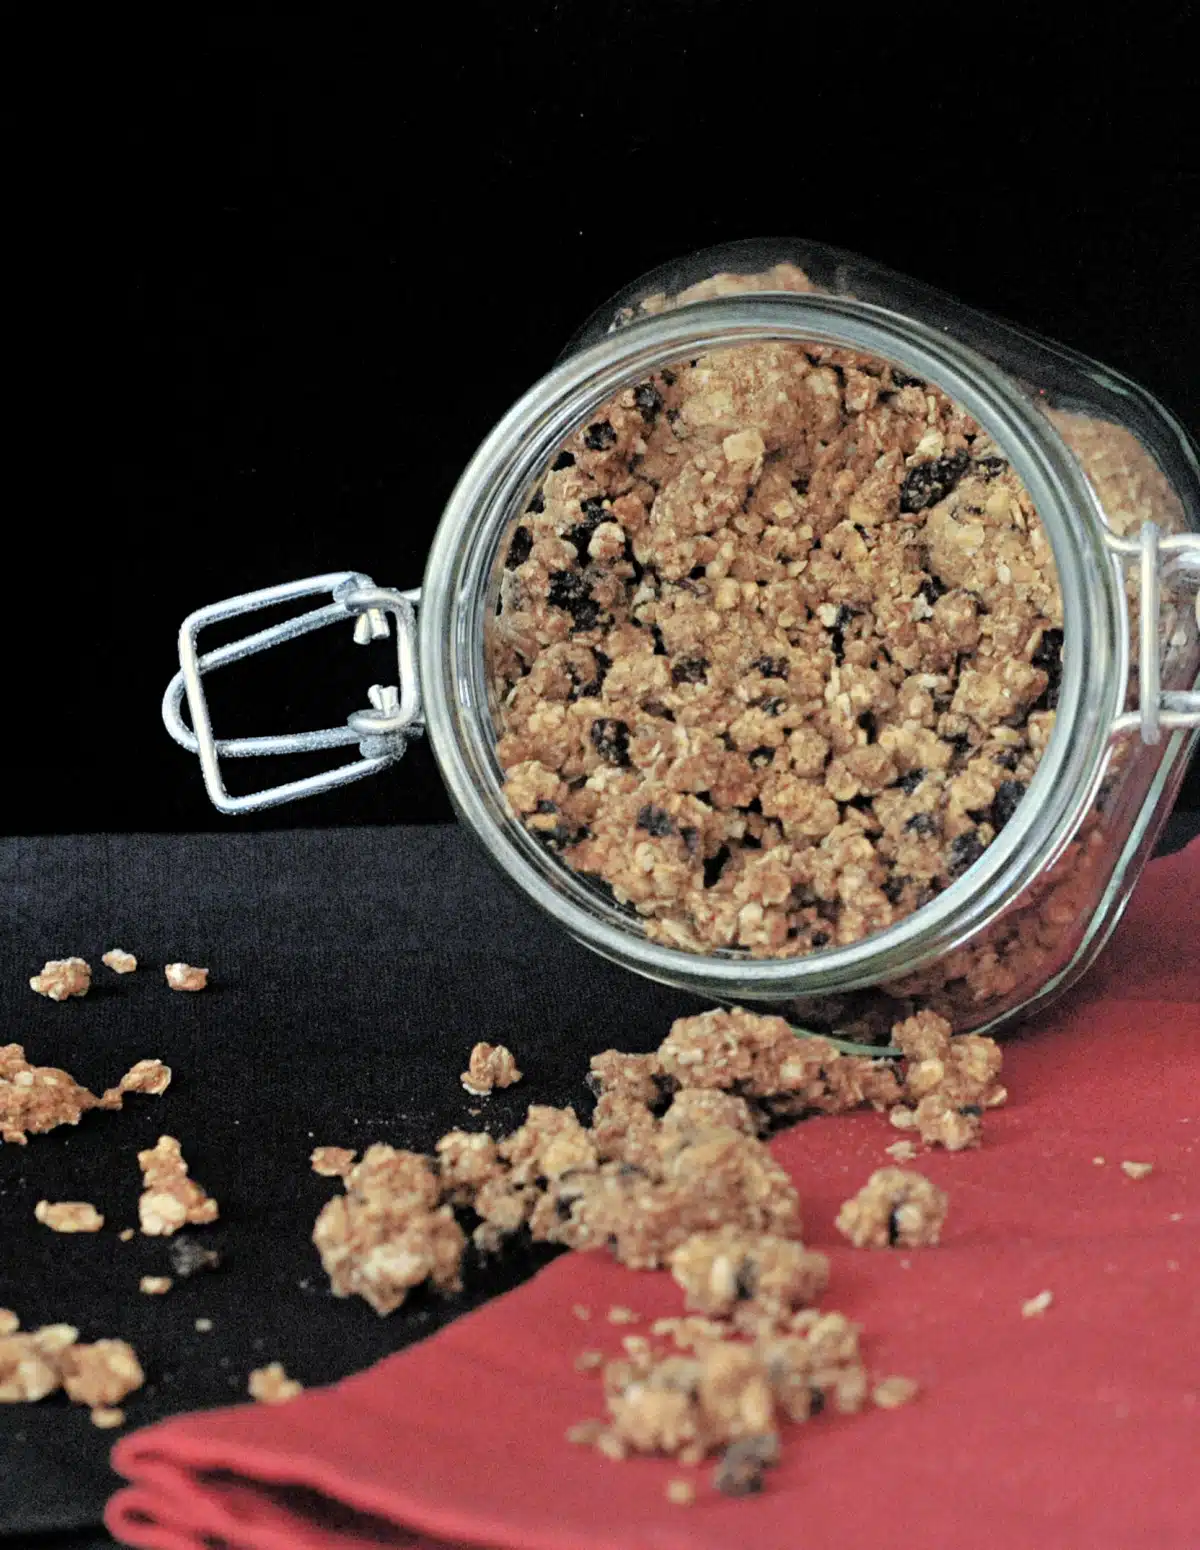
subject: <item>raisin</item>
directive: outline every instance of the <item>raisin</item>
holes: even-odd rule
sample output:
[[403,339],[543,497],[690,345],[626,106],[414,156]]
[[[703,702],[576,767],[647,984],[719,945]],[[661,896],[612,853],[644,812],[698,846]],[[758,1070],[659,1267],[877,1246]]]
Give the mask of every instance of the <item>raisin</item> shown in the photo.
[[900,1228],[898,1216],[898,1207],[893,1207],[889,1214],[887,1228],[889,1246],[894,1246],[900,1241]]
[[1003,781],[997,789],[990,811],[990,819],[996,832],[1000,832],[1012,817],[1026,790],[1025,784],[1018,781]]
[[986,456],[975,461],[974,472],[985,479],[993,479],[1003,473],[1009,466],[1007,460],[998,456]]
[[694,857],[699,852],[700,834],[697,828],[691,826],[681,827],[679,832],[689,855]]
[[704,885],[706,889],[715,886],[731,854],[728,846],[722,845],[712,857],[706,859],[704,863]]
[[665,656],[667,653],[660,627],[656,624],[651,624],[650,630],[654,643],[654,654],[660,656]]
[[925,778],[927,772],[923,767],[909,771],[897,781],[898,788],[906,795],[912,795]]
[[791,483],[793,490],[800,495],[807,495],[810,485],[810,476],[807,474],[802,474],[793,479]]
[[860,728],[867,732],[868,740],[873,742],[877,735],[877,720],[872,710],[866,710],[857,718],[857,723]]
[[601,420],[589,425],[584,434],[584,444],[589,450],[599,452],[607,450],[616,444],[617,434],[611,423],[606,420]]
[[904,825],[905,831],[913,833],[923,837],[934,835],[940,831],[940,821],[936,815],[924,812],[920,812],[910,817]]
[[774,756],[774,750],[766,746],[761,746],[752,750],[748,756],[748,761],[753,768],[763,768],[772,763]]
[[602,499],[598,497],[590,497],[581,502],[582,521],[572,527],[563,535],[577,550],[581,561],[585,559],[591,538],[597,527],[608,519],[610,513],[605,509]]
[[751,667],[765,677],[787,680],[788,674],[788,663],[786,658],[764,655],[755,660]]
[[675,385],[677,378],[677,374],[672,370],[668,368],[663,368],[660,373],[662,380],[669,386]]
[[529,514],[539,514],[543,512],[545,508],[544,493],[540,490],[535,493],[526,509]]
[[534,810],[536,814],[549,814],[558,812],[557,805],[552,801],[545,799],[539,799]]
[[670,816],[666,811],[647,803],[638,810],[636,827],[647,832],[654,837],[667,837],[675,833],[675,826]]
[[960,451],[921,463],[909,470],[902,484],[900,498],[900,512],[905,513],[918,513],[946,498],[962,477],[970,461],[967,453]]
[[932,575],[923,581],[918,590],[920,594],[932,607],[937,601],[948,590],[938,577]]
[[607,763],[620,767],[627,767],[630,761],[628,756],[629,728],[626,722],[612,718],[598,718],[591,723],[590,739],[597,752]]
[[958,1111],[960,1115],[967,1117],[981,1117],[983,1112],[982,1105],[975,1103],[970,1103],[959,1106]]
[[706,565],[700,564],[689,570],[687,580],[697,581],[706,579],[707,573]]
[[725,1450],[713,1476],[714,1485],[722,1494],[738,1497],[762,1491],[764,1470],[777,1457],[778,1441],[773,1437],[744,1437],[730,1444]]
[[891,382],[895,388],[900,389],[911,386],[923,388],[926,384],[920,379],[904,373],[894,365],[890,367]]
[[828,944],[831,939],[829,933],[821,930],[811,933],[810,941],[813,948],[819,948]]
[[572,616],[574,631],[585,630],[594,627],[600,618],[600,608],[592,597],[588,583],[578,572],[563,570],[550,572],[547,598],[551,605],[562,609]]
[[514,531],[504,563],[507,570],[513,570],[526,562],[530,555],[533,544],[533,537],[529,529],[523,526],[518,526]]
[[891,904],[896,905],[900,903],[905,888],[909,880],[907,877],[890,876],[882,885],[882,892]]
[[646,382],[638,385],[634,391],[635,404],[647,421],[652,423],[662,408],[663,402],[662,396],[652,382]]
[[993,755],[993,763],[1011,771],[1016,769],[1019,762],[1019,756],[1017,750],[1009,748],[1001,750]]
[[702,658],[682,658],[673,665],[671,671],[672,681],[677,684],[705,682],[708,665],[707,659]]
[[558,454],[551,466],[552,471],[560,471],[574,466],[576,461],[574,455],[569,452],[564,450]]
[[958,877],[963,873],[981,857],[985,849],[977,830],[969,830],[957,836],[950,844],[948,855],[948,870],[951,877]]
[[1049,679],[1048,687],[1036,708],[1056,708],[1058,703],[1062,674],[1063,631],[1058,628],[1049,628],[1043,631],[1041,639],[1031,658],[1032,665],[1046,672]]

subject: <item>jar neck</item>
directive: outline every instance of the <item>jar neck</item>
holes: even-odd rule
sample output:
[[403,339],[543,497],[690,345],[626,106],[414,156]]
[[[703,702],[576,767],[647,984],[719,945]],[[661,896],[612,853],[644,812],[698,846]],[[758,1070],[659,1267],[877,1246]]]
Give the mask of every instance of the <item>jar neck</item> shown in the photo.
[[[603,955],[652,978],[719,999],[772,999],[843,992],[907,974],[947,952],[984,927],[1058,857],[1090,806],[1107,762],[1111,724],[1123,697],[1128,658],[1128,627],[1118,571],[1103,542],[1103,518],[1079,465],[1029,394],[982,356],[931,327],[872,305],[823,295],[788,294],[703,302],[632,324],[561,362],[511,409],[480,447],[452,495],[432,546],[422,592],[420,656],[430,738],[455,808],[499,866],[570,933]],[[486,673],[485,630],[493,617],[500,545],[556,450],[601,404],[661,366],[710,351],[773,341],[822,343],[885,358],[938,387],[983,425],[1006,453],[1030,494],[1051,544],[1062,594],[1066,648],[1055,728],[1025,798],[1006,827],[965,875],[913,915],[862,941],[793,960],[751,959],[736,953],[690,954],[654,943],[514,823],[504,801]]]

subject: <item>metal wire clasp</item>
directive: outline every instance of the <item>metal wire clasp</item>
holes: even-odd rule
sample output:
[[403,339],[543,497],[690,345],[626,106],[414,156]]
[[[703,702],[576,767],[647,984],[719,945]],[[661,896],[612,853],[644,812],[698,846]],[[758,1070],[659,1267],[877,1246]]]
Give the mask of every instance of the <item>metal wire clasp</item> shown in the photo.
[[[1196,585],[1200,588],[1200,535],[1189,533],[1164,536],[1154,522],[1145,521],[1136,540],[1106,533],[1106,542],[1111,552],[1120,560],[1137,566],[1139,581],[1138,709],[1117,716],[1113,724],[1113,734],[1139,732],[1143,743],[1151,745],[1159,743],[1163,731],[1200,728],[1200,692],[1161,689],[1162,662],[1160,641],[1163,575],[1179,568],[1196,574]],[[1200,628],[1200,590],[1195,598],[1196,624]]]
[[[420,589],[402,592],[376,586],[369,576],[354,572],[338,572],[257,591],[196,610],[184,620],[179,633],[180,668],[164,695],[162,713],[167,730],[182,747],[199,755],[208,796],[221,812],[232,814],[278,805],[331,789],[375,773],[400,758],[410,741],[424,731],[415,647],[415,607]],[[350,714],[346,726],[298,734],[226,740],[215,739],[202,681],[204,674],[326,626],[354,618],[354,642],[363,644],[389,636],[388,614],[395,621],[398,685],[373,685],[368,692],[370,707]],[[332,770],[242,796],[232,796],[224,786],[219,759],[309,752],[358,743],[360,758]],[[328,592],[333,602],[199,656],[197,644],[198,633],[210,624],[286,601]],[[181,707],[186,693],[193,730],[182,720]]]

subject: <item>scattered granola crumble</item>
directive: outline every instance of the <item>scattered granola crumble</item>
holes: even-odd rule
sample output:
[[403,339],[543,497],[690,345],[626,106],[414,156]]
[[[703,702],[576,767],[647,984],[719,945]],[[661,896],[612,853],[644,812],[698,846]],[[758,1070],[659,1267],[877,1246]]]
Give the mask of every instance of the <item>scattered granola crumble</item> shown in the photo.
[[104,1224],[104,1217],[88,1202],[50,1202],[43,1199],[36,1203],[34,1215],[37,1221],[56,1232],[66,1234],[99,1232]]
[[100,1429],[112,1429],[122,1426],[125,1421],[125,1413],[122,1409],[112,1406],[96,1406],[91,1409],[90,1416],[91,1424]]
[[586,1349],[578,1353],[574,1361],[574,1367],[576,1371],[583,1372],[593,1371],[603,1366],[605,1359],[603,1351],[595,1349]]
[[878,1382],[872,1390],[872,1399],[877,1408],[894,1409],[906,1404],[919,1392],[919,1385],[916,1380],[898,1375],[891,1375]]
[[947,1196],[920,1173],[896,1168],[885,1168],[872,1174],[866,1185],[841,1207],[836,1221],[837,1229],[857,1247],[879,1248],[892,1246],[915,1247],[937,1244],[948,1206]]
[[117,1339],[102,1339],[90,1344],[72,1343],[63,1349],[58,1358],[62,1384],[71,1400],[93,1408],[115,1406],[129,1393],[141,1387],[144,1381],[144,1374],[134,1351],[125,1341]]
[[197,1332],[202,1333],[207,1333],[212,1331],[213,1327],[213,1322],[211,1318],[200,1316],[194,1322],[194,1327]]
[[668,1481],[664,1489],[664,1493],[668,1501],[675,1505],[690,1505],[695,1502],[696,1490],[692,1482],[682,1478],[675,1478]]
[[158,1059],[140,1059],[121,1079],[117,1089],[120,1094],[132,1092],[148,1095],[161,1095],[170,1084],[172,1077],[171,1069]]
[[177,1139],[166,1134],[160,1137],[155,1147],[138,1153],[138,1162],[143,1174],[144,1189],[138,1203],[140,1226],[143,1234],[154,1236],[169,1236],[186,1224],[196,1225],[210,1223],[218,1217],[218,1203],[208,1196],[200,1185],[191,1179]]
[[1153,1164],[1149,1162],[1142,1162],[1123,1160],[1120,1165],[1123,1173],[1128,1177],[1135,1180],[1140,1180],[1149,1176],[1153,1171]]
[[360,1295],[381,1315],[394,1311],[403,1302],[409,1290],[428,1279],[441,1290],[457,1289],[460,1284],[460,1268],[466,1241],[449,1205],[438,1206],[439,1182],[427,1158],[378,1143],[369,1147],[345,1179],[345,1193],[328,1201],[316,1221],[312,1236],[336,1296]]
[[1045,1290],[1027,1300],[1022,1305],[1021,1312],[1023,1317],[1027,1318],[1038,1317],[1051,1307],[1054,1301],[1053,1294],[1050,1290]]
[[108,1089],[100,1099],[76,1081],[65,1071],[54,1067],[31,1065],[19,1043],[0,1046],[0,1141],[10,1144],[25,1145],[29,1134],[43,1133],[61,1124],[77,1125],[83,1113],[95,1108],[121,1109],[125,1091],[160,1091],[166,1086],[146,1088],[136,1084],[129,1087],[125,1085],[142,1066],[157,1066],[170,1077],[169,1070],[158,1062],[139,1062],[116,1088]]
[[353,1166],[356,1153],[353,1149],[331,1146],[319,1146],[313,1149],[310,1159],[312,1170],[320,1176],[345,1178]]
[[134,972],[138,966],[138,961],[135,955],[118,948],[114,948],[104,953],[100,961],[114,972],[122,975]]
[[574,1304],[572,1307],[572,1312],[575,1317],[582,1321],[590,1321],[592,1315],[590,1307],[582,1304]]
[[202,991],[206,988],[210,971],[206,968],[201,968],[180,962],[166,965],[164,970],[167,983],[172,990],[190,992]]
[[70,997],[81,997],[87,994],[91,983],[91,968],[86,961],[78,957],[71,957],[66,959],[47,961],[41,973],[31,978],[29,982],[32,989],[39,994],[60,1002]]
[[898,1162],[907,1162],[913,1160],[918,1154],[918,1149],[912,1141],[900,1140],[885,1148],[886,1153],[892,1157]]
[[118,1234],[118,1238],[122,1243],[131,1241],[136,1236],[135,1231],[132,1227],[128,1227],[121,1230]]
[[640,1315],[633,1310],[623,1305],[611,1305],[607,1311],[606,1318],[609,1323],[620,1325],[631,1325],[640,1322]]
[[461,1076],[461,1082],[466,1091],[476,1096],[483,1096],[490,1093],[495,1087],[506,1088],[522,1080],[522,1072],[517,1068],[514,1056],[505,1046],[477,1042],[471,1052],[467,1069]]
[[163,1295],[170,1291],[173,1284],[172,1278],[168,1276],[156,1275],[143,1275],[139,1283],[139,1291],[146,1295]]
[[288,1377],[282,1364],[276,1361],[250,1372],[248,1382],[248,1392],[255,1402],[272,1405],[281,1404],[293,1399],[303,1391],[303,1385],[296,1380]]

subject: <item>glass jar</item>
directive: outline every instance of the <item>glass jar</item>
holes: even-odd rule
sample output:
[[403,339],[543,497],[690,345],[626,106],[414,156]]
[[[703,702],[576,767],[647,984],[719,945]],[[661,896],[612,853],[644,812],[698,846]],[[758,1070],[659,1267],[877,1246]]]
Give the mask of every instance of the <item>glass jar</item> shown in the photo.
[[[994,1030],[1057,995],[1081,975],[1110,936],[1171,807],[1200,718],[1200,476],[1194,446],[1169,413],[1137,385],[1065,348],[852,255],[810,243],[741,243],[695,255],[646,275],[591,318],[550,371],[496,425],[459,479],[433,541],[415,622],[414,594],[390,593],[355,572],[316,578],[197,611],[180,630],[181,671],[168,690],[163,712],[171,735],[200,755],[210,796],[227,813],[269,805],[368,774],[394,760],[425,724],[456,812],[504,874],[578,941],[625,968],[716,1001],[781,1008],[808,1026],[877,1045],[895,1020],[924,1005],[946,1013],[959,1031]],[[753,958],[738,950],[691,953],[648,938],[638,920],[565,865],[518,822],[504,796],[485,646],[510,535],[557,450],[602,404],[655,369],[708,352],[769,340],[843,347],[890,363],[936,386],[984,427],[1020,475],[1051,543],[1064,605],[1062,674],[1053,728],[1024,800],[980,858],[935,898],[876,934],[793,959]],[[358,641],[386,634],[389,611],[397,631],[399,686],[371,691],[372,706],[330,732],[222,743],[213,738],[201,682],[203,673],[301,632],[353,615]],[[242,798],[228,795],[219,758],[356,743],[362,757],[336,771]],[[200,657],[197,632],[217,619],[327,589],[334,598],[325,608]],[[186,692],[195,732],[179,715]]]

